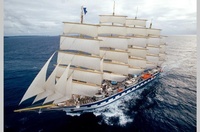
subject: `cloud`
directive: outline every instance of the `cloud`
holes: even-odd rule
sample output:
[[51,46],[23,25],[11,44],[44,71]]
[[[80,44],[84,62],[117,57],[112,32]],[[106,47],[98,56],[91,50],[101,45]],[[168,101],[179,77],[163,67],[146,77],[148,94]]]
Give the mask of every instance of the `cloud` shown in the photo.
[[[55,1],[41,0],[28,1],[24,0],[5,0],[4,3],[4,34],[7,35],[57,35],[62,34],[63,21],[69,21],[80,22],[80,11],[82,5],[86,6],[88,12],[86,16],[84,16],[84,22],[89,23],[98,23],[100,13],[101,14],[112,14],[113,10],[113,0],[108,0],[104,1],[100,0],[59,0]],[[120,15],[126,15],[133,18],[136,16],[136,11],[139,18],[147,19],[147,28],[152,19],[154,28],[162,28],[164,34],[187,34],[196,33],[196,0],[172,0],[174,1],[166,0],[142,0],[138,1],[126,0],[115,0],[115,14]]]

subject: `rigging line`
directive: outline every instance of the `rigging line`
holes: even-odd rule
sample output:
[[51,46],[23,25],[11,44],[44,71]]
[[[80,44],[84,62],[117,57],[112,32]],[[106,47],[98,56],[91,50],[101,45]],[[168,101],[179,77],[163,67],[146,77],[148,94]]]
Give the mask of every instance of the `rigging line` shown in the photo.
[[103,54],[102,58],[103,60],[105,56],[107,51]]

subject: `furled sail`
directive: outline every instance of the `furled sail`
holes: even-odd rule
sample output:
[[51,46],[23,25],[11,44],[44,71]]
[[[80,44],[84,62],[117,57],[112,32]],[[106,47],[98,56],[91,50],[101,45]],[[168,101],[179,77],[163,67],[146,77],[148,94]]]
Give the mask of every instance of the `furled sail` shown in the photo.
[[33,81],[24,95],[22,99],[19,104],[20,104],[27,99],[28,99],[44,91],[44,88],[43,88],[46,81],[46,74],[48,66],[55,53],[55,51],[45,64],[37,75]]

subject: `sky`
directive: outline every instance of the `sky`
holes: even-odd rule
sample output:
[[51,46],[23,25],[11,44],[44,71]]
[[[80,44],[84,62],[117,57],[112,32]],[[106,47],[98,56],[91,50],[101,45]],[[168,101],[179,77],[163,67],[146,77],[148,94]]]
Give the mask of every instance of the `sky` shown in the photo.
[[[81,6],[87,7],[87,13],[84,17],[84,22],[98,24],[99,22],[99,15],[108,15],[112,14],[113,10],[113,6],[114,0],[58,0],[54,1],[44,0],[4,0],[4,36],[29,35],[61,35],[63,31],[63,22],[67,21],[72,22],[80,22]],[[195,35],[197,32],[197,22],[196,18],[197,6],[197,0],[115,0],[115,15],[125,15],[129,18],[135,18],[136,14],[138,19],[147,19],[147,28],[152,20],[153,26],[151,27],[155,28],[162,29],[161,34],[164,35]]]

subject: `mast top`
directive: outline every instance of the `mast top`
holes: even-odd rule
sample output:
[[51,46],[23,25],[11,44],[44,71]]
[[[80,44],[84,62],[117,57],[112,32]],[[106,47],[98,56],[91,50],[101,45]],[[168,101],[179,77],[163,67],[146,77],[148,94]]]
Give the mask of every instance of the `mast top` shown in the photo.
[[149,27],[151,30],[152,26],[152,18],[151,20],[150,27]]
[[[87,12],[86,7],[81,6],[81,25],[83,22],[83,15],[87,15],[86,14]],[[83,14],[83,13],[84,13],[85,14]]]

